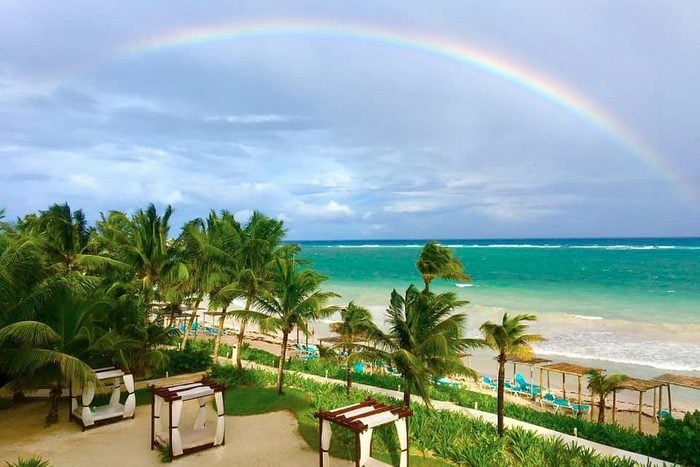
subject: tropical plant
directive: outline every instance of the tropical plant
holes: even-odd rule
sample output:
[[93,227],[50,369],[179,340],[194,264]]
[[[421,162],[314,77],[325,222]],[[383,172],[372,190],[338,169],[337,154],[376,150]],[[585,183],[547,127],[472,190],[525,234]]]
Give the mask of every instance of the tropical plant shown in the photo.
[[471,280],[470,276],[466,273],[459,259],[455,257],[453,251],[448,248],[441,245],[434,241],[429,241],[424,245],[417,263],[417,267],[421,275],[425,285],[425,291],[429,291],[431,281],[436,278],[469,281]]
[[504,433],[503,419],[504,415],[504,396],[505,366],[508,356],[515,356],[525,359],[534,356],[531,344],[543,341],[543,337],[538,334],[525,334],[528,326],[523,322],[536,320],[536,316],[529,314],[521,314],[510,318],[509,313],[504,313],[501,324],[488,321],[482,324],[480,328],[484,338],[484,344],[497,352],[496,359],[498,363],[497,408],[497,422],[498,434],[502,437]]
[[338,343],[334,345],[334,349],[341,349],[345,352],[346,360],[346,370],[347,394],[350,394],[352,383],[352,360],[351,356],[355,345],[359,340],[366,340],[368,333],[374,331],[376,327],[373,321],[369,310],[351,301],[347,306],[340,311],[341,322],[330,323],[330,330],[339,334],[341,339]]
[[339,296],[332,292],[318,290],[326,277],[311,269],[300,269],[296,260],[291,259],[275,258],[271,287],[253,298],[253,303],[260,312],[244,311],[246,317],[255,319],[263,331],[281,331],[283,335],[277,379],[277,390],[279,395],[283,394],[284,364],[286,357],[288,338],[295,326],[308,333],[308,323],[332,315],[338,307],[327,306],[328,299]]
[[450,373],[463,374],[476,379],[476,373],[461,362],[460,354],[466,349],[478,346],[480,341],[464,338],[462,334],[467,315],[461,313],[453,314],[454,310],[466,302],[458,300],[453,292],[436,295],[426,291],[421,292],[412,284],[406,291],[404,297],[395,290],[391,292],[390,305],[386,312],[386,322],[389,328],[386,333],[378,329],[368,331],[369,340],[373,347],[360,347],[363,353],[369,357],[379,358],[397,369],[403,378],[404,404],[409,405],[411,392],[415,391],[422,397],[426,404],[430,405],[428,387],[431,379],[438,378]]
[[669,459],[684,465],[700,465],[700,411],[696,410],[692,412],[687,412],[682,420],[677,420],[669,417],[662,421],[659,428],[658,441],[665,459]]
[[6,461],[6,467],[50,467],[51,464],[40,456],[33,456],[26,458],[19,457],[16,462],[12,462]]
[[588,388],[592,394],[598,395],[598,416],[597,421],[601,424],[605,422],[605,399],[610,393],[619,388],[622,383],[629,379],[629,376],[621,374],[606,375],[604,371],[593,369],[586,372],[588,376]]

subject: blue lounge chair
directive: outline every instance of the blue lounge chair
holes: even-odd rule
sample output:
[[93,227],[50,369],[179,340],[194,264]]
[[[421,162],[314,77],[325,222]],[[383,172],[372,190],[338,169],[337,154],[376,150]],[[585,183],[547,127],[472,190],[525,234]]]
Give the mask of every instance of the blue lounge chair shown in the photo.
[[664,420],[668,418],[673,418],[669,411],[666,409],[662,409],[658,411],[657,412],[657,418],[660,420]]
[[437,384],[443,386],[449,386],[458,387],[462,385],[462,383],[456,380],[451,379],[446,377],[443,377],[436,380]]
[[353,364],[353,371],[357,373],[364,373],[365,365],[363,361],[360,361]]
[[482,387],[485,387],[489,389],[496,389],[497,387],[497,381],[492,380],[491,378],[487,376],[483,376],[481,382]]
[[570,404],[569,408],[570,408],[575,415],[585,414],[589,413],[591,408],[590,405],[586,404]]
[[571,409],[571,405],[567,399],[559,398],[555,398],[553,402],[553,404],[555,408],[555,413],[557,413],[560,408]]
[[543,397],[540,399],[540,403],[542,407],[546,404],[552,406],[554,406],[555,397],[553,394],[549,393],[545,393]]

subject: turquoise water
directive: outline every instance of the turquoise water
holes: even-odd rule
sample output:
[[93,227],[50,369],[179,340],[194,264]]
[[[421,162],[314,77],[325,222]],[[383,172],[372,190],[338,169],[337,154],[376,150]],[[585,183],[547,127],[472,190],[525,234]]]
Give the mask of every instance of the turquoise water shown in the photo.
[[[442,240],[442,244],[452,247],[474,280],[468,286],[460,287],[453,281],[434,281],[434,291],[452,291],[471,303],[465,309],[469,317],[468,334],[478,334],[478,325],[487,319],[496,320],[504,311],[536,313],[540,318],[533,328],[548,338],[537,350],[541,354],[642,365],[660,369],[694,372],[700,371],[700,239],[649,238],[644,239],[488,240]],[[326,287],[343,295],[339,303],[354,300],[370,308],[380,323],[392,288],[403,290],[411,283],[423,285],[415,266],[423,241],[357,241],[301,242],[303,256],[313,262],[314,268],[330,277]]]

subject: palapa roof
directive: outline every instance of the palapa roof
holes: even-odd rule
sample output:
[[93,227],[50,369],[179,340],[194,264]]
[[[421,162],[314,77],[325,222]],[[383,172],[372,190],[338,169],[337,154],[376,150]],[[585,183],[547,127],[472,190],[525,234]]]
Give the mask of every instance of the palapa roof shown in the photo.
[[551,360],[543,358],[536,357],[528,358],[523,358],[513,355],[509,355],[511,356],[507,356],[507,361],[513,363],[520,363],[530,365],[539,365],[539,364],[551,362]]
[[343,340],[344,339],[340,336],[331,336],[327,337],[319,338],[319,342],[338,343],[342,342]]
[[595,370],[600,370],[602,369],[588,367],[567,363],[555,363],[541,366],[541,369],[551,371],[579,376],[584,376],[588,371]]
[[660,381],[640,379],[636,378],[629,378],[619,384],[619,389],[624,389],[633,390],[641,392],[645,392],[652,389],[663,386],[667,383],[665,383]]
[[663,374],[653,379],[661,382],[685,387],[693,389],[700,389],[700,378],[696,377],[679,375],[669,374]]

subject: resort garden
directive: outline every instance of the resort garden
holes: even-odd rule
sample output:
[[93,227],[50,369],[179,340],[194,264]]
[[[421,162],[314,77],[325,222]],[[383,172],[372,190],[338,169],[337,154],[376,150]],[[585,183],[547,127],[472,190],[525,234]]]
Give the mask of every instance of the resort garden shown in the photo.
[[[689,465],[700,465],[700,412],[686,415],[684,420],[664,419],[657,436],[644,435],[630,429],[507,403],[504,397],[506,383],[504,367],[509,355],[526,359],[543,336],[529,333],[527,323],[535,319],[532,315],[503,316],[503,321],[483,323],[481,339],[467,339],[462,335],[466,316],[458,310],[464,303],[452,293],[431,293],[429,284],[436,278],[468,280],[468,276],[450,250],[434,242],[427,243],[418,258],[416,279],[423,279],[424,290],[409,284],[404,291],[390,291],[385,323],[374,323],[367,309],[352,302],[345,307],[330,306],[334,293],[323,289],[324,277],[299,255],[299,247],[284,242],[283,222],[256,212],[243,223],[226,211],[188,222],[177,236],[170,230],[171,207],[160,214],[153,205],[129,215],[115,210],[101,216],[94,226],[88,225],[83,213],[57,204],[13,222],[0,218],[0,386],[11,387],[13,403],[20,403],[28,391],[48,388],[51,403],[45,423],[57,423],[62,392],[73,383],[97,383],[95,368],[114,366],[142,379],[206,370],[213,381],[227,386],[226,414],[244,415],[286,409],[296,416],[300,433],[309,445],[318,449],[316,411],[347,405],[370,396],[389,405],[398,401],[351,386],[355,383],[402,392],[402,402],[413,410],[409,433],[413,465],[635,465],[631,460],[602,456],[590,449],[503,425],[505,416],[637,453]],[[456,377],[478,378],[463,362],[464,352],[475,347],[490,347],[499,365],[496,397],[465,389],[462,385],[444,383]],[[295,329],[308,335],[311,322],[330,316],[341,317],[330,328],[339,335],[331,349],[321,347],[318,359],[290,358],[289,339]],[[246,327],[253,324],[262,332],[281,335],[278,355],[250,347],[246,341]],[[396,463],[397,441],[393,430],[377,430],[373,456]],[[497,426],[476,418],[434,407],[432,401],[444,401],[497,414]],[[207,303],[207,313],[216,317],[217,325],[211,340],[196,339],[196,310]],[[339,431],[331,446],[332,455],[348,459],[353,457],[353,437]],[[604,406],[605,395],[625,378],[590,375]],[[222,341],[227,318],[238,322],[237,352]],[[353,371],[356,362],[375,361],[383,370],[374,374]],[[151,402],[143,391],[136,394],[137,405]],[[220,358],[236,354],[235,364],[220,364]],[[182,327],[175,325],[184,310],[195,310],[185,314]],[[410,397],[419,395],[424,404]]]

